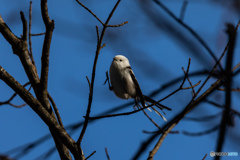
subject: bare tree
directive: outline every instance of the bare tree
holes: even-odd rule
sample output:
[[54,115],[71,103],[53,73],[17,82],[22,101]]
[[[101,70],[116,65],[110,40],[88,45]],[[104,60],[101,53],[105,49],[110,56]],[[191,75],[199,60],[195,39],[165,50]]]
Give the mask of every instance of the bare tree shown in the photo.
[[[171,87],[180,82],[180,84],[173,92],[156,101],[159,103],[184,90],[191,90],[192,96],[185,107],[162,127],[151,117],[144,110],[154,105],[154,103],[140,109],[129,112],[118,113],[124,108],[134,104],[131,102],[117,107],[95,116],[90,115],[92,105],[96,71],[99,54],[106,44],[102,41],[108,28],[120,27],[128,23],[127,21],[114,25],[109,24],[110,20],[122,0],[118,0],[109,14],[105,22],[104,22],[92,11],[78,0],[75,2],[82,7],[92,15],[101,24],[102,30],[96,25],[96,50],[91,74],[91,78],[86,77],[89,86],[88,104],[86,107],[86,113],[82,121],[64,127],[60,114],[54,100],[49,92],[48,87],[50,55],[50,48],[55,25],[48,12],[48,4],[47,0],[41,0],[41,14],[45,29],[44,33],[32,34],[31,30],[32,22],[32,4],[30,1],[29,20],[29,24],[21,10],[20,15],[23,29],[21,37],[17,37],[10,29],[0,15],[0,32],[7,42],[11,45],[13,53],[19,58],[28,78],[28,82],[22,84],[10,74],[0,65],[0,79],[15,92],[9,99],[0,103],[0,105],[10,105],[14,107],[20,108],[27,105],[39,116],[49,129],[51,136],[46,135],[34,142],[28,144],[24,147],[21,147],[21,152],[26,155],[33,148],[44,141],[52,137],[56,147],[49,149],[45,157],[50,156],[56,149],[61,159],[72,159],[72,154],[74,159],[84,160],[89,158],[94,155],[96,151],[87,156],[84,153],[85,148],[81,145],[89,124],[100,120],[100,119],[131,115],[142,111],[144,114],[157,129],[151,132],[145,131],[149,135],[135,153],[132,159],[138,159],[145,152],[152,142],[156,143],[149,153],[148,160],[153,159],[163,142],[168,133],[172,134],[179,133],[178,131],[172,131],[176,125],[185,118],[192,121],[212,120],[217,116],[221,115],[221,121],[212,128],[199,133],[183,132],[184,135],[194,136],[205,135],[215,131],[219,131],[219,136],[217,142],[216,152],[221,152],[226,137],[227,127],[233,125],[233,117],[237,115],[240,117],[240,113],[232,108],[232,92],[239,91],[239,88],[233,88],[232,81],[240,72],[239,63],[233,67],[233,60],[234,50],[236,46],[236,38],[237,32],[240,22],[235,26],[231,24],[227,25],[228,42],[220,57],[216,56],[204,40],[193,29],[183,22],[187,3],[185,0],[179,18],[170,11],[164,4],[157,0],[153,0],[156,6],[162,9],[180,26],[187,30],[201,45],[213,59],[214,65],[209,70],[200,70],[190,73],[191,63],[190,57],[186,68],[182,67],[183,72],[181,76],[176,78],[152,92],[151,97],[165,89]],[[187,118],[186,115],[201,103],[207,103],[216,106],[222,110],[219,114],[208,116],[201,118]],[[32,36],[38,36],[43,34],[44,38],[42,49],[41,66],[41,71],[37,71],[32,48]],[[217,103],[212,100],[210,96],[220,89],[225,95],[225,101],[223,105]],[[146,13],[157,26],[159,22],[151,10],[144,8],[144,1],[139,3]],[[22,105],[16,105],[11,102],[18,94],[25,103]],[[193,84],[190,79],[195,76],[201,76],[204,80]],[[72,138],[71,133],[76,131],[81,128],[77,141]],[[105,147],[106,158],[110,159],[111,155]],[[221,62],[225,58],[226,64],[224,68]],[[9,158],[3,155],[0,159]],[[211,83],[209,87],[205,87],[207,83]],[[180,38],[185,36],[178,34]],[[217,155],[215,159],[220,159]],[[25,88],[30,85],[29,89]],[[175,29],[175,33],[179,32]],[[188,86],[184,87],[188,82]],[[33,88],[33,92],[29,91]],[[206,159],[207,153],[204,157]]]

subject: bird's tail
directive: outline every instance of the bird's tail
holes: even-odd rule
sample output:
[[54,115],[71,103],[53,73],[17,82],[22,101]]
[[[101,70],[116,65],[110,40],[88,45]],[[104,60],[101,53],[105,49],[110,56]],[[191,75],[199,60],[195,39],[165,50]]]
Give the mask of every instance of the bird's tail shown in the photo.
[[149,97],[144,95],[143,96],[144,100],[153,104],[157,107],[162,110],[165,109],[170,110],[171,112],[172,109],[159,103],[160,102],[157,102]]
[[[163,109],[172,110],[172,109],[161,104],[152,99],[151,98],[144,95],[143,96],[145,103],[149,102],[150,103],[154,105],[158,108],[162,110],[162,111],[165,115],[165,112],[163,112]],[[166,121],[168,120],[156,109],[152,106],[151,107],[160,117],[162,117],[163,120]]]

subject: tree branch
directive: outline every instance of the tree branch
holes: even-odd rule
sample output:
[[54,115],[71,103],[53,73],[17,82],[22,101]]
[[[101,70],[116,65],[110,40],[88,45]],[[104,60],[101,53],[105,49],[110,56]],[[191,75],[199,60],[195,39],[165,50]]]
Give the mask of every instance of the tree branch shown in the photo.
[[58,123],[56,119],[50,115],[50,114],[42,105],[37,99],[35,99],[33,95],[27,90],[17,81],[5,70],[0,66],[0,79],[1,79],[10,87],[27,103],[39,116],[51,130],[56,137],[58,137],[59,140],[70,149],[73,154],[77,154],[77,149],[74,141],[68,134]]
[[50,45],[51,45],[52,35],[54,27],[54,22],[52,19],[51,21],[48,13],[47,0],[41,0],[41,11],[43,20],[45,25],[46,31],[45,35],[44,40],[42,51],[42,55],[41,62],[42,66],[41,70],[40,87],[39,87],[41,91],[42,96],[46,99],[47,97],[47,87],[48,81],[49,63]]
[[102,30],[100,38],[98,38],[97,48],[96,52],[93,66],[92,71],[92,76],[90,86],[89,98],[87,111],[86,113],[84,125],[80,135],[78,139],[77,143],[80,147],[81,143],[81,142],[85,133],[86,129],[87,128],[90,115],[91,108],[93,96],[93,89],[95,80],[95,76],[96,68],[98,57],[102,48],[102,44],[103,38],[105,34],[105,32],[108,26],[108,24],[113,14],[121,0],[118,0],[108,17],[105,23],[104,24],[103,30]]
[[[225,137],[226,130],[227,124],[228,126],[231,122],[230,112],[231,106],[231,94],[232,76],[232,71],[231,73],[232,67],[232,63],[234,50],[235,46],[236,32],[233,25],[229,24],[227,26],[227,32],[229,35],[229,47],[226,60],[226,70],[225,68],[226,77],[225,88],[226,86],[225,99],[225,110],[223,111],[221,125],[219,133],[218,142],[216,151],[219,152],[221,152]],[[216,156],[215,159],[218,160],[220,156]]]
[[[13,49],[16,47],[14,46],[19,45],[20,41],[20,39],[12,33],[12,32],[6,24],[2,18],[0,14],[0,31],[1,33],[8,42],[12,45],[13,51],[15,51],[17,51]],[[14,54],[18,54],[15,52],[14,52]]]

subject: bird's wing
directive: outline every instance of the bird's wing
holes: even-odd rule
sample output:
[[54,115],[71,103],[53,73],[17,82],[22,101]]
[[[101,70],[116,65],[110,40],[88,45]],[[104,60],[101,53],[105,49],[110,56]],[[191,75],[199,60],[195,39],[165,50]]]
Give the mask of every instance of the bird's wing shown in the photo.
[[140,99],[140,101],[143,107],[145,107],[145,102],[144,97],[140,88],[140,86],[132,70],[130,66],[127,67],[127,68],[130,75],[135,85],[137,93],[137,95]]

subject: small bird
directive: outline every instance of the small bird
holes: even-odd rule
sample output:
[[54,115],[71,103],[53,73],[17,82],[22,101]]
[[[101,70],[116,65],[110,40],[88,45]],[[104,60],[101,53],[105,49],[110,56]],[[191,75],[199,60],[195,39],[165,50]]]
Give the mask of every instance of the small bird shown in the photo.
[[[124,56],[122,55],[118,55],[114,57],[110,67],[110,81],[112,86],[109,85],[110,90],[113,90],[116,96],[122,99],[126,99],[133,98],[137,107],[142,107],[138,104],[139,100],[143,108],[147,106],[145,104],[149,102],[153,104],[157,107],[162,110],[164,108],[168,110],[172,110],[171,109],[165,106],[158,103],[154,100],[144,95],[143,95],[138,82],[130,65],[129,60]],[[158,115],[162,117],[164,121],[167,121],[165,117],[158,111],[152,106],[151,107]],[[149,108],[148,109],[151,111]]]

